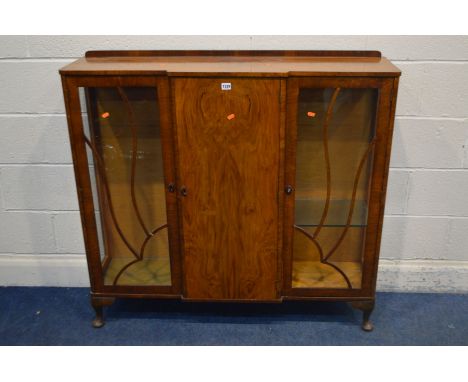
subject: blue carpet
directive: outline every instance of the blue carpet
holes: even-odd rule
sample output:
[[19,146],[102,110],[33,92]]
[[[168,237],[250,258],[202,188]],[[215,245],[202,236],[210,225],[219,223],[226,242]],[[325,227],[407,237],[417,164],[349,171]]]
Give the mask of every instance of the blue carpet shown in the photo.
[[89,303],[89,290],[85,288],[48,288],[4,287],[0,290],[0,345],[468,345],[468,295],[379,293],[372,318],[375,325],[374,331],[368,334],[360,329],[361,314],[344,303],[304,302],[286,302],[282,304],[246,304],[184,303],[177,301],[133,300],[117,300],[115,304],[105,310],[106,324],[102,329],[92,329],[93,311]]

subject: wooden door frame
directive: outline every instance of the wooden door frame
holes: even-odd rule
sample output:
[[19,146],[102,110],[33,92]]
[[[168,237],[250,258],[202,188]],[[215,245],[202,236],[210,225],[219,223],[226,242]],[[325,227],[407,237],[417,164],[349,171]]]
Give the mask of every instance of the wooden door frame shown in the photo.
[[286,139],[285,147],[284,186],[292,185],[295,189],[297,127],[296,122],[297,118],[298,96],[300,88],[375,88],[379,89],[375,119],[375,130],[376,138],[371,175],[366,234],[363,253],[362,285],[360,289],[310,288],[292,288],[293,234],[295,200],[294,191],[290,196],[283,192],[284,216],[283,245],[283,297],[323,297],[374,298],[385,200],[393,127],[398,82],[398,78],[342,77],[318,78],[304,77],[300,78],[290,77],[287,82]]
[[[174,163],[174,145],[172,137],[172,126],[169,83],[167,76],[74,76],[62,74],[62,82],[73,162],[86,254],[92,294],[106,296],[144,295],[161,296],[180,296],[181,290],[181,267],[178,228],[178,217],[176,193],[169,191],[168,186],[176,183]],[[104,285],[103,271],[100,256],[97,226],[95,216],[95,212],[84,133],[82,114],[79,92],[79,87],[118,87],[116,86],[133,87],[154,87],[157,92],[160,111],[161,140],[162,144],[165,191],[171,270],[171,286],[154,286]]]

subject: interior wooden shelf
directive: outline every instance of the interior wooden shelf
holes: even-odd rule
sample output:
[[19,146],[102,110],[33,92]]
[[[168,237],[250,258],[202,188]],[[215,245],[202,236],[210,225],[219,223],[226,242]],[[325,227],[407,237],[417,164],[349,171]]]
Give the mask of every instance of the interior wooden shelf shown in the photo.
[[[166,286],[171,285],[171,281],[170,262],[168,257],[158,256],[160,257],[148,257],[128,267],[119,278],[117,285],[135,285],[140,286],[149,285]],[[115,278],[122,268],[135,259],[130,257],[117,257],[111,259],[109,264],[105,272],[104,281],[104,285],[113,285]]]
[[[292,288],[349,288],[343,276],[336,270],[330,266],[317,261],[302,260],[302,261],[293,261],[293,269]],[[360,262],[331,262],[336,266],[340,268],[346,275],[350,281],[353,289],[358,289],[361,287],[362,273],[362,267]]]

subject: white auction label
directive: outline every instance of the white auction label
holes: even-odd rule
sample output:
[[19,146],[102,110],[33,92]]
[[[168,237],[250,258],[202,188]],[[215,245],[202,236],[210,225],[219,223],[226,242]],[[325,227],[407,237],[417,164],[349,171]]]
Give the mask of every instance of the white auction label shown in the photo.
[[231,87],[231,83],[221,83],[221,89],[224,90],[231,90],[232,86]]

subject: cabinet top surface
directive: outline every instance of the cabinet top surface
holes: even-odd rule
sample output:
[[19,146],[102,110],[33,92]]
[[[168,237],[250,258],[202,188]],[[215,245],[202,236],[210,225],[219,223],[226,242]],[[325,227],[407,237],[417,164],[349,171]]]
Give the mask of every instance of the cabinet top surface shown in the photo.
[[400,70],[378,52],[374,51],[92,51],[86,53],[86,57],[78,59],[60,70],[61,75],[158,75],[181,76],[210,76],[214,75],[223,76],[252,76],[276,77],[299,76],[384,76],[395,77],[401,74]]

